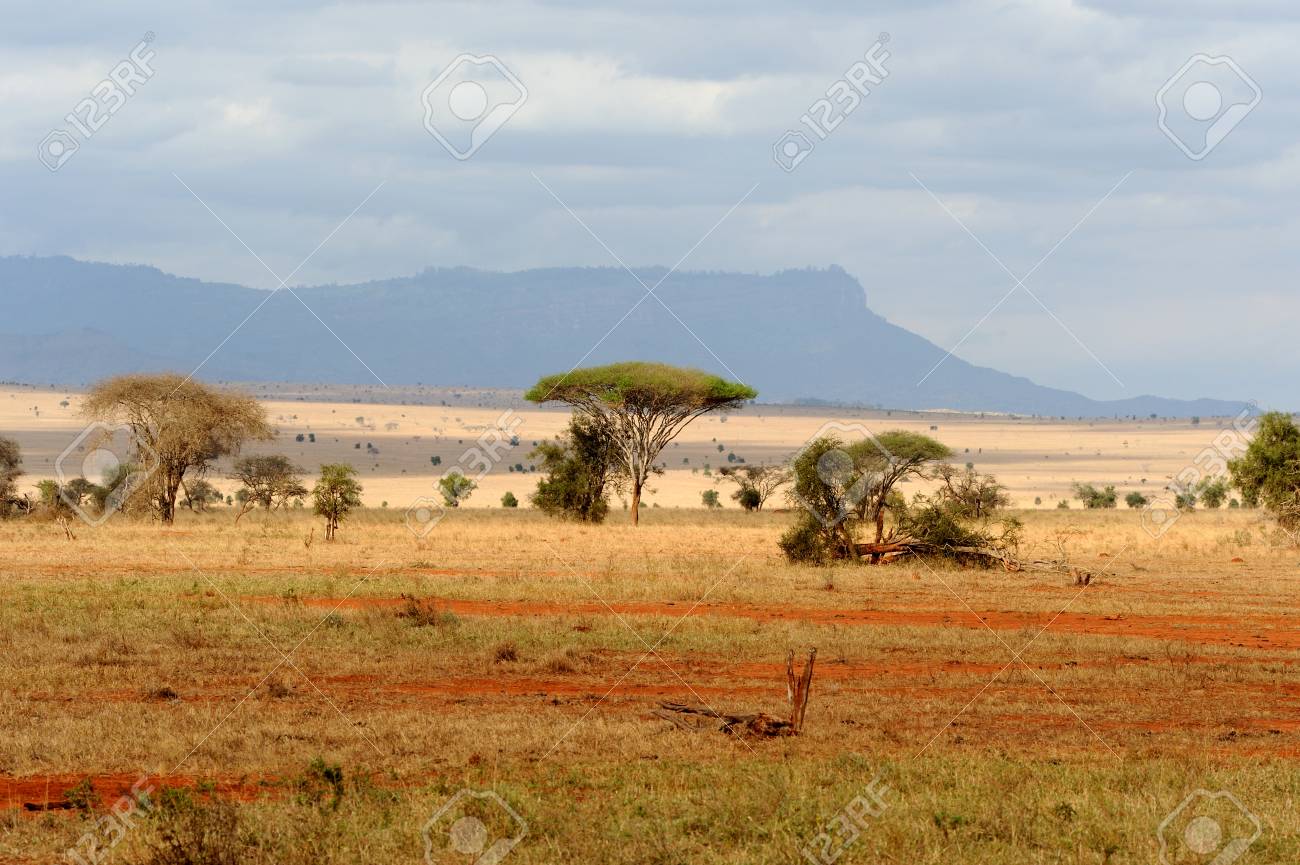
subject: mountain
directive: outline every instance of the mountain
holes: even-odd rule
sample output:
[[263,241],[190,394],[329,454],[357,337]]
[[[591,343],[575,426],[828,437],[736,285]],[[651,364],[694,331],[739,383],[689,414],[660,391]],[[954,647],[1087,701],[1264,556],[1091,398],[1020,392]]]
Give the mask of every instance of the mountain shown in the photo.
[[636,271],[648,287],[664,281],[650,296],[625,271],[614,268],[564,268],[502,273],[463,268],[427,270],[415,276],[357,284],[286,288],[276,292],[173,276],[151,267],[84,262],[64,257],[0,257],[0,291],[6,316],[0,319],[0,379],[75,385],[117,372],[167,369],[188,372],[203,363],[199,378],[228,380],[462,385],[525,388],[543,374],[623,359],[651,359],[705,368],[743,380],[758,389],[763,402],[819,401],[907,409],[937,408],[1068,416],[1236,414],[1246,403],[1206,399],[1186,401],[1144,396],[1118,401],[1098,401],[951,357],[921,385],[916,384],[946,351],[870,311],[861,286],[840,267],[785,271],[769,275],[709,272],[668,273],[659,267]]

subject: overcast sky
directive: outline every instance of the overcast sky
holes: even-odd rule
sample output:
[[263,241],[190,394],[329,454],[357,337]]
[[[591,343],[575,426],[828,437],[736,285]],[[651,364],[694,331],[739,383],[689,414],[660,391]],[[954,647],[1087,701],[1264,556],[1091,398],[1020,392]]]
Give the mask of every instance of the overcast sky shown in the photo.
[[[289,283],[351,282],[458,264],[494,269],[610,264],[669,265],[756,272],[839,263],[862,283],[871,309],[972,361],[1104,399],[1143,394],[1248,398],[1295,408],[1300,301],[1295,294],[1300,147],[1296,134],[1300,5],[1290,0],[1099,2],[748,2],[350,3],[281,2],[153,3],[119,0],[109,4],[2,4],[0,83],[0,254],[64,254],[96,260],[150,264],[181,275],[273,288],[278,282],[206,209],[201,199],[283,278],[325,240]],[[426,128],[423,92],[460,54],[493,55],[526,87],[527,97],[469,159],[456,160]],[[65,118],[148,34],[153,74],[110,115],[100,99],[103,125],[86,137]],[[823,139],[802,120],[830,90],[840,106],[853,102],[841,80],[872,50],[887,72]],[[791,172],[778,165],[772,147],[790,129],[815,145]],[[37,156],[48,133],[71,134],[76,148],[54,172]],[[480,91],[494,105],[508,100],[513,83],[500,79]],[[1157,94],[1170,78],[1166,134],[1158,125]],[[475,74],[453,68],[431,100]],[[1233,60],[1177,72],[1197,53]],[[460,89],[456,108],[472,117],[473,96]]]

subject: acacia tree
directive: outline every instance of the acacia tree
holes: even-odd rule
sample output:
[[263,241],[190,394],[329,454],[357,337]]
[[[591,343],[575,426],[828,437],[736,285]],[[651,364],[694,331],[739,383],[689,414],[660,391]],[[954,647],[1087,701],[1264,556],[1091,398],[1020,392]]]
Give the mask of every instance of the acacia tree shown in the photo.
[[268,511],[284,507],[291,499],[305,497],[309,492],[300,479],[303,470],[292,463],[288,457],[281,455],[261,455],[243,457],[236,461],[229,477],[241,483],[241,492],[245,493],[235,520],[236,524],[245,513],[260,505]]
[[952,453],[948,447],[924,434],[902,430],[892,430],[856,441],[843,448],[850,458],[853,471],[867,482],[862,485],[863,492],[856,509],[859,517],[875,523],[875,542],[880,544],[884,535],[884,521],[891,494],[899,483],[926,476],[932,464],[951,457]]
[[627,362],[576,370],[566,374],[543,377],[524,397],[538,404],[555,401],[570,405],[577,414],[590,420],[606,432],[627,472],[631,493],[631,523],[637,526],[642,490],[659,454],[692,420],[708,412],[735,409],[757,396],[755,389],[700,370],[646,362]]
[[265,411],[251,396],[218,390],[173,373],[124,375],[101,381],[89,390],[82,411],[91,418],[108,423],[124,423],[130,428],[136,443],[138,463],[153,469],[148,492],[163,524],[173,523],[178,491],[187,477],[201,478],[213,461],[223,456],[237,454],[246,441],[272,439],[275,430],[268,424]]
[[970,519],[982,519],[997,510],[1011,504],[1005,488],[991,475],[978,473],[972,466],[961,470],[949,463],[942,463],[935,469],[935,477],[942,483],[938,496],[959,516]]
[[780,465],[747,464],[740,466],[728,466],[719,468],[718,472],[720,476],[736,483],[738,488],[731,496],[747,511],[761,510],[766,501],[778,490],[792,481],[793,473],[789,466]]
[[315,514],[325,518],[325,540],[332,541],[339,525],[353,509],[360,506],[362,487],[355,479],[357,472],[352,466],[345,464],[328,464],[321,466],[321,475],[312,492]]

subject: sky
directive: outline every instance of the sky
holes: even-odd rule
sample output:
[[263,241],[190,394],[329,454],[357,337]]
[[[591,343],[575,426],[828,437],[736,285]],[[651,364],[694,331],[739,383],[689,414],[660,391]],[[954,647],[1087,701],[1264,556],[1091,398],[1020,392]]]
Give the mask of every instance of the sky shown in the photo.
[[1103,399],[1141,395],[1251,399],[1297,409],[1299,301],[1291,285],[1297,262],[1300,145],[1296,133],[1300,5],[1282,0],[1098,2],[686,2],[266,3],[118,3],[1,4],[0,252],[148,264],[179,275],[263,287],[366,281],[457,264],[495,270],[619,264],[755,272],[838,264],[860,281],[871,309],[967,360]]

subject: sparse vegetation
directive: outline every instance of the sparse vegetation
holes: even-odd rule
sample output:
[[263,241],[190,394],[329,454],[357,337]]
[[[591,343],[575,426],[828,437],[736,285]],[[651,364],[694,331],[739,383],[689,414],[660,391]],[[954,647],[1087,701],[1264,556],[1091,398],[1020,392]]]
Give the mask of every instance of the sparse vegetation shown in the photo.
[[775,493],[792,482],[793,474],[790,468],[784,465],[775,465],[747,464],[745,465],[721,467],[718,472],[719,476],[735,483],[737,488],[730,497],[747,511],[759,511]]

